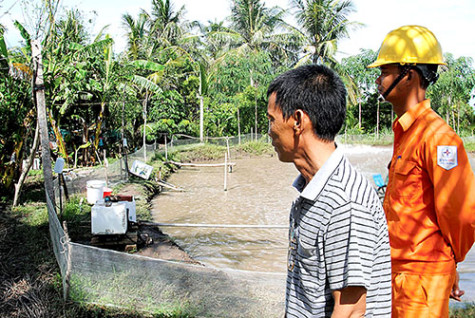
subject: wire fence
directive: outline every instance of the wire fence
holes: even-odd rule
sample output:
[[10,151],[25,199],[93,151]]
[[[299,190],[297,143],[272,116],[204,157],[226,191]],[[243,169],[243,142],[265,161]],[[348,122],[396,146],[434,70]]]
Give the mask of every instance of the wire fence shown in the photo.
[[[71,241],[58,218],[55,207],[47,197],[50,234],[55,256],[60,268],[63,285],[64,297],[87,303],[135,310],[151,313],[158,313],[190,317],[282,317],[284,310],[285,286],[285,277],[284,273],[257,272],[226,269],[217,269],[207,266],[162,260],[139,255],[113,251]],[[127,173],[123,159],[110,164],[104,164],[99,168],[81,169],[64,173],[69,193],[82,193],[86,191],[87,181],[95,179],[107,180],[109,187],[127,180]],[[180,135],[174,136],[164,145],[151,144],[127,156],[128,167],[135,160],[146,161],[156,154],[171,151],[176,147],[194,146],[202,143],[199,138]],[[203,142],[211,144],[234,145],[254,140],[269,141],[267,136],[249,134],[240,137],[206,138]],[[363,137],[344,135],[337,138],[340,143],[359,143]]]
[[[163,260],[96,247],[71,241],[63,225],[59,221],[55,207],[47,197],[50,232],[55,256],[59,265],[63,283],[64,296],[76,301],[152,313],[157,313],[188,317],[274,317],[283,316],[285,291],[285,276],[281,273],[271,273],[244,271],[229,269],[217,269],[207,266]],[[70,192],[83,192],[87,180],[105,178],[112,184],[125,181],[127,177],[124,168],[124,164],[119,161],[98,169],[86,169],[67,176],[66,183]],[[147,158],[166,150],[155,145],[147,145],[147,147],[127,156],[127,161],[140,160],[144,161],[144,151]],[[225,145],[263,138],[259,134],[237,138],[208,138],[204,142]],[[171,150],[175,147],[197,144],[201,142],[196,138],[173,139],[165,146]]]

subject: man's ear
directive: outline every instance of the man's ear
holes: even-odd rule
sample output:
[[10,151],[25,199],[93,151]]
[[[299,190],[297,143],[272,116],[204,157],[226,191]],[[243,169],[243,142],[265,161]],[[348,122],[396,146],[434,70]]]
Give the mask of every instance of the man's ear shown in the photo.
[[407,81],[410,82],[413,80],[419,80],[419,76],[420,76],[418,72],[414,69],[410,69],[408,72],[407,77]]
[[298,131],[302,131],[304,122],[303,124],[305,113],[301,110],[299,109],[295,111],[293,116],[294,118],[294,130]]

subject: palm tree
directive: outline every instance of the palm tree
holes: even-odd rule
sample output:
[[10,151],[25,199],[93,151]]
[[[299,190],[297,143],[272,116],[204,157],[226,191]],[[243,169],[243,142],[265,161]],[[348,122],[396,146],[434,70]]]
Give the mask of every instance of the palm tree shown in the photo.
[[[278,7],[268,8],[262,0],[232,0],[231,15],[230,19],[231,23],[230,29],[231,43],[235,47],[234,51],[240,55],[248,56],[251,65],[251,56],[255,56],[261,51],[266,51],[276,54],[273,56],[286,56],[286,45],[289,41],[281,34],[275,32],[284,28],[288,25],[282,20],[285,12],[282,8]],[[250,85],[256,89],[256,95],[259,84],[256,80],[256,76],[253,73],[253,68],[250,64],[249,71]],[[257,134],[258,123],[257,96],[255,96],[255,131]],[[285,63],[286,61],[280,59],[279,63]]]
[[292,0],[292,5],[296,12],[297,21],[301,27],[301,37],[305,39],[306,45],[304,49],[305,56],[304,60],[310,60],[314,63],[322,63],[327,62],[330,64],[336,64],[334,57],[337,51],[337,47],[338,41],[348,36],[348,31],[351,26],[355,26],[359,23],[349,21],[347,17],[350,13],[354,11],[354,6],[351,0],[339,1],[341,0]]
[[122,16],[122,23],[127,32],[127,36],[128,40],[127,47],[128,55],[130,59],[135,60],[142,58],[147,54],[143,52],[147,50],[149,39],[147,25],[149,21],[149,17],[147,13],[143,12],[139,14],[138,19],[134,19],[131,15],[127,13]]
[[183,18],[185,7],[183,6],[177,11],[175,11],[173,3],[168,0],[152,0],[151,25],[150,34],[160,41],[162,41],[164,46],[176,45],[184,31],[180,24]]
[[280,27],[285,25],[283,18],[285,11],[279,7],[267,8],[261,0],[233,0],[231,11],[231,29],[233,33],[236,44],[240,51],[249,52],[254,52],[260,49],[276,48],[276,43],[277,37],[275,31]]

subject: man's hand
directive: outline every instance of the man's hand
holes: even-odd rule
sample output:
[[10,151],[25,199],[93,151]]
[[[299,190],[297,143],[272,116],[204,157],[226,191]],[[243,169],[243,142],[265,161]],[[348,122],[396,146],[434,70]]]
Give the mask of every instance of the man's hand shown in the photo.
[[457,301],[461,301],[461,297],[465,294],[465,291],[459,289],[459,274],[457,270],[455,280],[449,297]]
[[332,294],[335,302],[334,309],[332,314],[332,318],[349,317],[364,317],[366,310],[366,290],[364,287],[356,286],[351,286],[341,290],[333,291]]

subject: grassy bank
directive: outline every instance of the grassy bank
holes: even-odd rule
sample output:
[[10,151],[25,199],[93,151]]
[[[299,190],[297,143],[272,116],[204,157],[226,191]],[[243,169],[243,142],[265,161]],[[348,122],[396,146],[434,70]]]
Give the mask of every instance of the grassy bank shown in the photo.
[[[11,208],[11,198],[3,199],[0,205],[0,317],[65,317],[69,318],[84,317],[189,317],[177,303],[176,309],[168,307],[165,312],[151,315],[136,312],[130,309],[117,309],[106,307],[82,304],[71,301],[64,302],[61,276],[51,245],[43,181],[40,173],[35,172],[29,177],[22,196],[22,206]],[[84,203],[84,195],[73,195],[63,206],[63,220],[67,221],[70,235],[73,240],[82,238],[90,230],[86,225],[90,219],[90,206]],[[114,188],[114,193],[132,192],[136,196],[137,218],[141,220],[151,220],[150,207],[150,200],[159,190],[159,185],[154,180],[148,181],[133,177],[129,182]],[[197,161],[218,159],[224,155],[226,147],[205,145],[192,149],[177,149],[169,154],[169,159],[177,161]],[[271,146],[259,143],[249,143],[232,149],[234,155],[248,156],[271,153]],[[165,179],[176,170],[176,166],[164,163],[163,155],[157,155],[149,163],[157,174],[160,170],[161,179]]]
[[[6,204],[0,205],[0,317],[157,317],[191,317],[178,306],[163,313],[148,315],[131,310],[119,309],[90,305],[86,305],[70,301],[64,302],[62,296],[61,276],[52,249],[49,235],[47,213],[44,201],[43,182],[40,178],[30,178],[25,190],[26,199],[21,207],[12,209]],[[114,188],[115,194],[133,190],[137,198],[137,208],[138,218],[150,221],[150,199],[160,189],[155,181],[145,181],[138,178]],[[176,149],[169,154],[169,159],[183,162],[213,160],[221,160],[227,148],[221,146],[205,145],[204,146]],[[70,224],[86,223],[90,218],[90,206],[81,203],[81,196],[73,196],[69,202],[65,204],[63,217]],[[272,146],[265,143],[253,142],[231,148],[231,158],[239,158],[273,154]],[[163,180],[177,169],[176,166],[165,164],[163,155],[157,155],[148,163],[153,166],[156,173],[160,172]],[[452,310],[451,317],[475,317],[475,306],[464,307]],[[81,232],[75,233],[74,226],[70,226],[70,236],[81,237]]]

